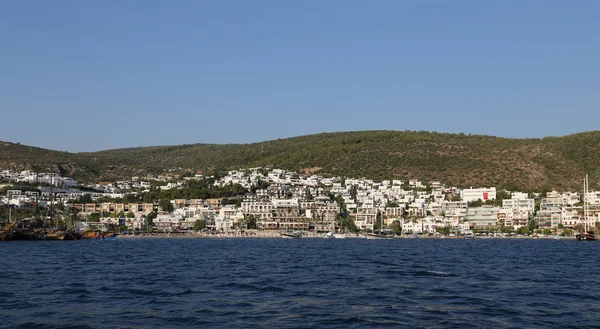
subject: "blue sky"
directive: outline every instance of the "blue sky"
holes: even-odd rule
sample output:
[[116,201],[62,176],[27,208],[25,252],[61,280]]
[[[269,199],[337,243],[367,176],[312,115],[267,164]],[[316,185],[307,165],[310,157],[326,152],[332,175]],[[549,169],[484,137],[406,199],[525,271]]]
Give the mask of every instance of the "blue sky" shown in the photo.
[[496,1],[394,1],[277,1],[141,1],[15,1],[0,1],[0,105],[2,121],[0,140],[74,152],[140,146],[192,143],[245,143],[324,132],[359,130],[421,130],[517,137],[556,136],[597,129],[600,119],[600,0],[554,1],[550,0]]

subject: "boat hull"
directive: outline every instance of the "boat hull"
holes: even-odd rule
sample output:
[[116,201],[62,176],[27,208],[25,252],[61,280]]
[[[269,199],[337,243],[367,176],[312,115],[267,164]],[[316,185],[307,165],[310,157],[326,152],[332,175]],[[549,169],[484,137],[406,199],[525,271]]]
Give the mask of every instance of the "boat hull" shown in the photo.
[[579,241],[597,241],[597,238],[595,233],[593,232],[586,232],[576,235],[576,239]]
[[283,233],[281,235],[282,238],[287,239],[299,239],[302,237],[299,235],[293,234],[289,234]]
[[387,235],[370,234],[366,234],[366,239],[371,240],[389,240],[393,238],[393,236]]

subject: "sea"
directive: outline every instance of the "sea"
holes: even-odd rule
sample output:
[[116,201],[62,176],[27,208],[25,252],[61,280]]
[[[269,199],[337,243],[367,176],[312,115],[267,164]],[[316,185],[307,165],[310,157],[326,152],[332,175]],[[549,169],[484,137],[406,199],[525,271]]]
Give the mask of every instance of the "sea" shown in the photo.
[[150,238],[134,239],[63,241],[17,241],[0,243],[0,328],[584,328],[600,327],[600,243],[545,239],[397,239],[393,240],[329,239],[191,238],[187,239]]

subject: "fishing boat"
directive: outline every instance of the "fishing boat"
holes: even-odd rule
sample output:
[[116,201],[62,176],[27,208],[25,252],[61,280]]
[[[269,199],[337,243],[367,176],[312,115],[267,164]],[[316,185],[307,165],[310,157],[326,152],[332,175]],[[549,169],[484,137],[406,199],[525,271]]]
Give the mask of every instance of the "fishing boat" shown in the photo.
[[589,207],[587,199],[588,199],[589,185],[588,175],[584,178],[583,195],[583,211],[584,215],[583,218],[584,232],[580,232],[579,234],[576,234],[577,241],[597,241],[596,232],[592,228],[589,221]]
[[296,231],[291,231],[293,232],[283,232],[281,233],[281,237],[287,239],[299,239],[303,236],[302,235],[300,232]]

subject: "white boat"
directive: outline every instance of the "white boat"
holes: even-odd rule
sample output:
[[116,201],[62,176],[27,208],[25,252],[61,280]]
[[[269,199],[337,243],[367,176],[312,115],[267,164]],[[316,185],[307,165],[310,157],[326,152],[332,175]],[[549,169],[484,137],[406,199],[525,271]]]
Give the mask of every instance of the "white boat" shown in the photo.
[[298,239],[302,238],[302,234],[301,233],[297,231],[292,231],[294,232],[289,232],[281,233],[281,237],[287,239]]
[[462,233],[465,239],[473,239],[474,237],[473,231],[471,230],[464,230]]
[[333,239],[333,238],[337,239],[341,239],[346,238],[346,235],[343,233],[339,233],[329,232],[323,235],[324,238]]

